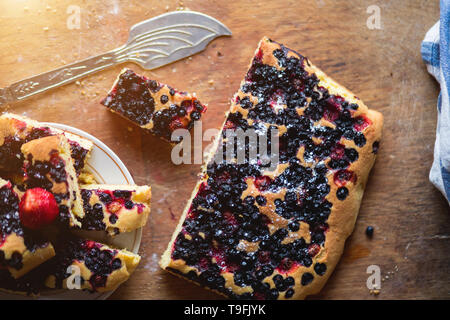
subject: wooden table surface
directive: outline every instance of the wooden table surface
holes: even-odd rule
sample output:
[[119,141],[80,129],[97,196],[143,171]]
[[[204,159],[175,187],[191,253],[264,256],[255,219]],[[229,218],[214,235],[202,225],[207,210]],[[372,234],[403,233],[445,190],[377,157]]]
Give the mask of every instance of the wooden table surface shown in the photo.
[[[203,120],[203,129],[219,128],[231,97],[237,89],[259,40],[265,35],[303,53],[327,73],[354,92],[370,107],[382,112],[385,118],[384,135],[378,157],[370,178],[353,235],[347,241],[344,255],[331,278],[320,294],[312,298],[327,299],[391,299],[450,298],[450,211],[445,199],[429,182],[428,176],[433,157],[436,122],[436,102],[440,87],[427,72],[420,55],[420,43],[426,32],[439,18],[439,1],[364,1],[331,0],[303,1],[193,1],[140,1],[133,5],[127,1],[83,1],[79,0],[47,1],[0,1],[0,87],[30,76],[118,47],[126,41],[129,27],[145,19],[182,7],[202,12],[219,19],[233,31],[233,37],[216,39],[203,53],[150,72],[130,64],[134,70],[183,90],[193,91],[210,107]],[[86,131],[106,143],[123,160],[138,184],[150,184],[153,189],[152,214],[145,229],[141,247],[142,261],[134,275],[111,296],[115,299],[216,299],[221,297],[160,270],[157,263],[169,240],[196,181],[200,165],[174,165],[171,161],[171,149],[169,145],[143,132],[98,104],[123,66],[119,66],[84,79],[81,83],[68,85],[15,105],[9,110],[44,121],[64,123]],[[380,265],[383,281],[379,296],[371,295],[366,286],[368,265]],[[367,8],[374,4],[380,8],[381,28],[372,30],[367,27]],[[80,29],[68,30],[67,25],[69,5],[77,5],[81,10]],[[375,226],[374,238],[370,240],[364,235],[367,225]]]

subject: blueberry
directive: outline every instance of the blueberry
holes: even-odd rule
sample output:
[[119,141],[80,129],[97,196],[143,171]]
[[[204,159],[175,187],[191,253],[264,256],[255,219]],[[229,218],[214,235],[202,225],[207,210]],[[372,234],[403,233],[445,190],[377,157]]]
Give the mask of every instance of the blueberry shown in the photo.
[[150,80],[149,82],[149,86],[152,91],[155,91],[158,87],[158,82],[154,80]]
[[117,258],[113,260],[112,263],[112,270],[116,270],[121,268],[122,267],[122,263],[120,259]]
[[182,108],[181,107],[178,111],[178,115],[182,117],[184,117],[186,114],[186,110]]
[[375,141],[372,146],[372,152],[375,154],[379,153],[378,152],[379,146],[379,141]]
[[362,132],[358,132],[354,138],[353,141],[354,139],[355,144],[359,147],[363,147],[366,143],[366,138],[365,138],[363,133]]
[[289,223],[288,227],[290,231],[295,232],[299,230],[300,228],[300,223],[296,221],[293,221]]
[[373,235],[374,231],[374,227],[372,226],[368,226],[366,229],[366,235],[371,238]]
[[256,200],[257,204],[261,206],[265,206],[267,202],[265,197],[260,195],[259,194],[256,198]]
[[169,100],[168,96],[166,95],[161,95],[160,100],[162,104],[166,104]]
[[327,269],[326,264],[324,263],[317,263],[314,265],[314,269],[317,274],[321,276],[324,275]]
[[338,188],[338,189],[336,193],[337,198],[342,201],[345,200],[349,193],[348,189],[345,187],[342,187]]
[[274,288],[269,291],[268,298],[270,300],[274,300],[278,299],[279,295],[279,291],[278,290]]
[[301,279],[301,283],[304,287],[305,286],[309,284],[313,281],[314,277],[311,273],[306,272],[306,273],[303,274]]
[[134,204],[131,200],[127,200],[124,205],[126,209],[131,210],[134,206]]
[[358,152],[355,149],[351,148],[349,149],[345,149],[345,154],[350,162],[353,162],[357,160],[359,155],[358,156]]
[[285,280],[285,285],[288,287],[293,286],[295,283],[295,281],[293,277],[287,277]]
[[113,214],[111,214],[109,218],[109,220],[111,224],[115,224],[116,223],[118,219],[117,215]]
[[294,290],[291,288],[292,289],[288,289],[285,294],[285,298],[291,298],[294,294]]
[[277,274],[278,275],[275,275],[272,279],[275,285],[276,285],[283,282],[283,277],[281,275]]
[[190,115],[191,119],[195,121],[199,120],[201,118],[201,114],[199,112],[195,111],[193,111]]

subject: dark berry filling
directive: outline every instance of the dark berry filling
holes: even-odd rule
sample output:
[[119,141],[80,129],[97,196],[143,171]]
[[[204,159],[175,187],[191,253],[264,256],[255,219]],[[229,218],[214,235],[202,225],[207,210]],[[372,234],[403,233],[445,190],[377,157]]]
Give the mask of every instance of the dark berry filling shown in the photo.
[[84,166],[87,154],[88,154],[88,150],[81,147],[78,143],[73,141],[69,141],[69,143],[71,147],[71,154],[74,161],[74,167],[77,174],[78,175],[79,175]]
[[149,81],[142,78],[137,75],[132,71],[128,70],[119,77],[117,84],[112,93],[111,93],[101,102],[106,106],[116,111],[140,125],[145,125],[151,120],[155,107],[155,102],[149,90],[156,90],[158,85],[156,81]]
[[12,233],[15,233],[20,236],[23,236],[23,231],[22,227],[20,223],[19,212],[19,200],[17,194],[12,190],[10,186],[6,185],[0,188],[0,235],[2,238],[0,242],[0,247],[1,249],[1,244],[6,236]]

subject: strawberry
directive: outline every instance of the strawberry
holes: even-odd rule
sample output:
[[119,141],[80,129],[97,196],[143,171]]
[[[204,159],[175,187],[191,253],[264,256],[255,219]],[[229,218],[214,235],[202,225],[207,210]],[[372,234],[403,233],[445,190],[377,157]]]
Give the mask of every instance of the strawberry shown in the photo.
[[20,219],[24,227],[35,230],[52,223],[59,214],[59,208],[53,194],[41,188],[34,188],[26,191],[19,205],[19,211]]

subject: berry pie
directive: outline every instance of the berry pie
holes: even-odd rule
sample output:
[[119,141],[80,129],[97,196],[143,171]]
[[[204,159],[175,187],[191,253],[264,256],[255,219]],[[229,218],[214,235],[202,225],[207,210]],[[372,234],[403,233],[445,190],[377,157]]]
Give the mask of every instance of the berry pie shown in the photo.
[[20,221],[19,212],[19,195],[14,189],[11,183],[0,178],[0,268],[6,268],[12,277],[16,279],[21,277],[44,262],[53,257],[55,253],[53,246],[47,241],[38,235],[25,231]]
[[60,219],[64,224],[72,226],[81,226],[78,218],[83,218],[84,214],[81,202],[81,197],[79,187],[71,153],[71,147],[66,137],[62,135],[51,136],[33,140],[22,145],[21,149],[24,159],[24,183],[27,189],[41,188],[52,193],[59,207],[59,215]]
[[145,225],[150,211],[151,188],[148,186],[129,186],[107,185],[86,185],[81,187],[81,194],[85,216],[81,219],[82,229],[87,230],[106,231],[112,236],[120,233],[133,231]]
[[20,152],[20,147],[25,143],[32,140],[49,136],[64,134],[69,139],[69,143],[71,147],[71,154],[74,161],[74,165],[78,175],[80,174],[86,162],[90,155],[93,145],[91,141],[55,128],[43,125],[36,121],[25,117],[9,113],[5,113],[0,118],[0,171],[13,172],[21,168],[24,160]]
[[[333,271],[343,251],[345,240],[353,230],[368,176],[378,151],[383,119],[381,114],[368,108],[360,99],[328,77],[305,57],[265,37],[260,43],[240,89],[234,97],[219,141],[207,164],[160,263],[163,269],[231,298],[246,299],[302,299],[309,295],[319,292]],[[257,161],[216,161],[216,156],[224,152],[224,145],[228,130],[252,129],[263,134],[271,129],[278,130],[278,161],[273,169]]]
[[131,69],[123,69],[119,75],[107,97],[103,99],[101,103],[112,111],[117,113],[138,125],[142,128],[163,139],[170,142],[172,133],[177,129],[191,129],[195,120],[200,120],[202,113],[206,112],[206,106],[201,104],[194,95],[185,92],[181,92],[169,86],[136,74]]
[[[45,281],[45,285],[50,288],[61,288],[68,289],[71,284],[73,289],[88,290],[92,292],[101,292],[113,290],[128,279],[138,265],[141,257],[126,250],[114,249],[106,245],[89,240],[75,239],[68,239],[61,244],[61,250],[57,249],[57,255],[50,263],[52,272]],[[67,283],[76,268],[79,270],[79,279],[74,279],[74,283]],[[79,281],[79,286],[77,289],[75,281]]]

